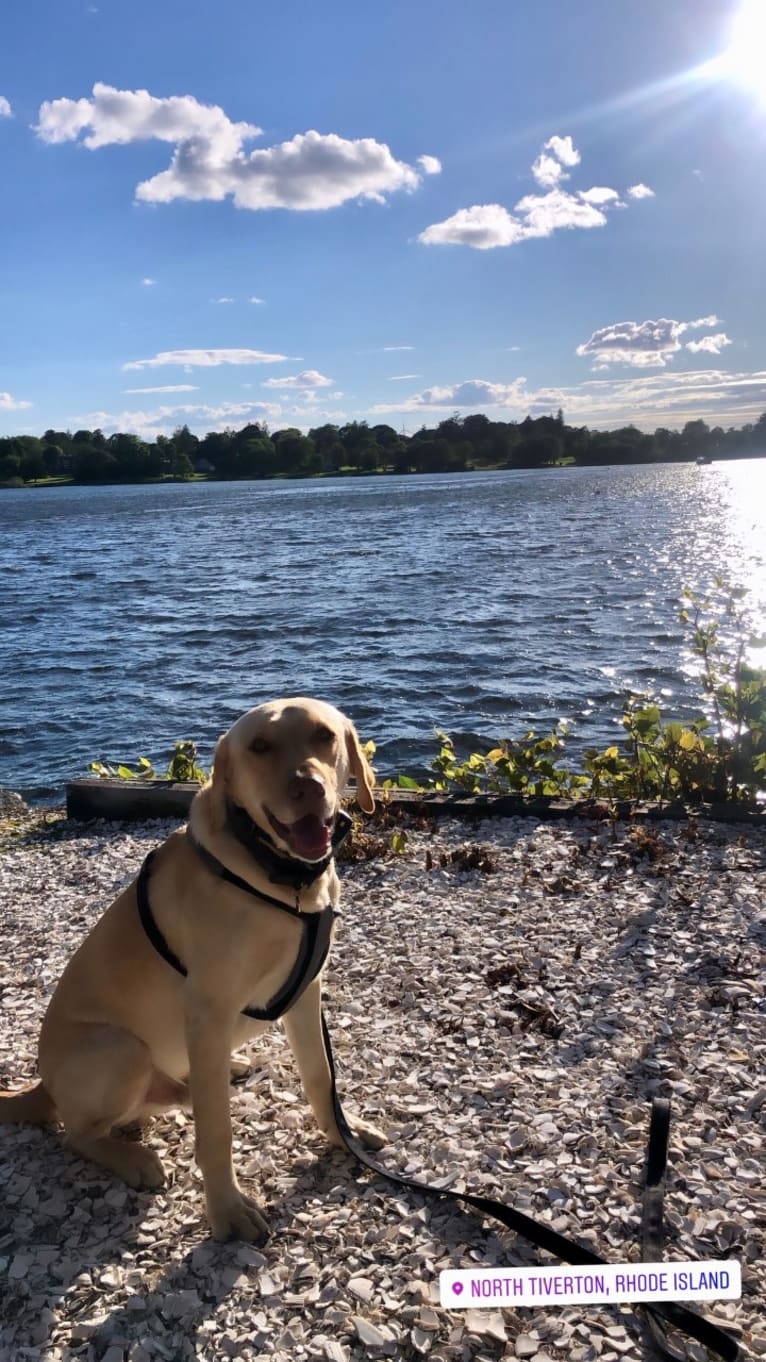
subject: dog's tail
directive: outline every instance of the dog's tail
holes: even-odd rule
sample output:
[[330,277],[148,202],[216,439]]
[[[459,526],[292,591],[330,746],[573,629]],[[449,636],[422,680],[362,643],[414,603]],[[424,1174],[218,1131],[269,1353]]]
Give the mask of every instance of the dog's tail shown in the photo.
[[27,1122],[35,1124],[44,1124],[53,1120],[55,1113],[55,1104],[42,1083],[38,1082],[15,1092],[0,1091],[0,1124],[20,1122]]

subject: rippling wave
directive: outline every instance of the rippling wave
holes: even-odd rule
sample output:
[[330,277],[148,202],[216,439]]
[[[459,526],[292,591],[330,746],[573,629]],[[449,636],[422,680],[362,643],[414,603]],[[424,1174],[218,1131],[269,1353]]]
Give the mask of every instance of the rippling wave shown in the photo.
[[301,482],[36,489],[0,492],[0,785],[49,798],[92,760],[133,760],[142,753],[162,765],[177,738],[194,737],[208,761],[217,737],[242,710],[278,694],[317,694],[343,707],[378,745],[378,769],[423,771],[434,752],[433,728],[440,727],[472,745],[571,719],[574,749],[619,736],[622,698],[628,689],[662,692],[668,711],[682,716],[700,708],[677,618],[682,587],[706,588],[717,573],[750,586],[757,612],[766,604],[766,465],[766,460],[729,464],[557,470]]

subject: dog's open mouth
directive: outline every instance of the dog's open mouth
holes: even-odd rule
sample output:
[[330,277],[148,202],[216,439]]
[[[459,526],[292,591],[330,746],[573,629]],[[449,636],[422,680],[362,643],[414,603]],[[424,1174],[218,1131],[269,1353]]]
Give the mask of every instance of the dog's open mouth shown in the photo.
[[330,853],[333,827],[335,823],[335,816],[323,821],[316,814],[308,814],[291,824],[282,823],[269,812],[268,816],[272,826],[280,839],[288,845],[293,855],[300,859],[308,861],[319,861]]

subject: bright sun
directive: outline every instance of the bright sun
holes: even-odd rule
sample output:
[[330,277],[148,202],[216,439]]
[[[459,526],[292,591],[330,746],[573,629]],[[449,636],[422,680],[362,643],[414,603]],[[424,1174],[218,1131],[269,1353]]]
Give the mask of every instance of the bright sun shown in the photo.
[[753,89],[766,101],[766,0],[745,0],[733,21],[729,46],[722,55],[721,62],[730,78]]

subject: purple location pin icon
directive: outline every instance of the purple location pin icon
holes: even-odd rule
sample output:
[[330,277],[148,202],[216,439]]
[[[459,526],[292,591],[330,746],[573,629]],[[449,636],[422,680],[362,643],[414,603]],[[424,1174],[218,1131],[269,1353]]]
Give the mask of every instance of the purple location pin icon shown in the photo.
[[453,1293],[458,1296],[462,1293],[463,1289],[463,1284],[458,1281],[452,1283],[452,1287]]

